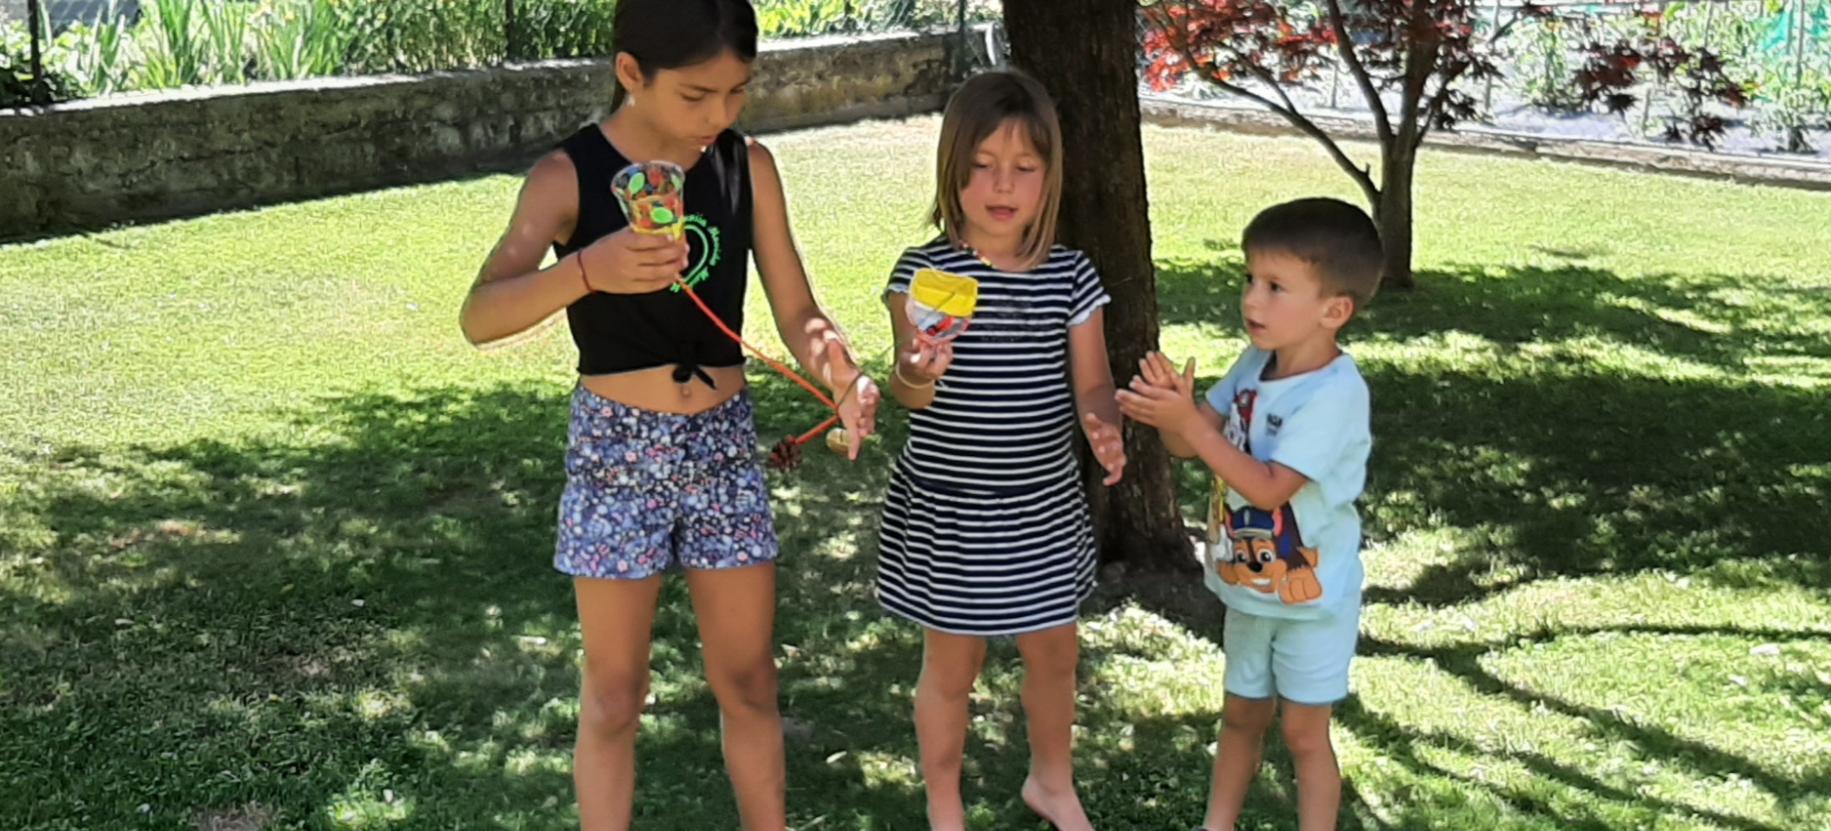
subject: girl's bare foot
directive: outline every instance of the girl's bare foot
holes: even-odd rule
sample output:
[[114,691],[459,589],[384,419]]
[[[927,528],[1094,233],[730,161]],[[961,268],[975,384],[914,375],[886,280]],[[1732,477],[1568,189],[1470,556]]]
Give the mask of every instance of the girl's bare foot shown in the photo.
[[1061,831],[1094,831],[1087,817],[1077,795],[1072,788],[1056,790],[1047,789],[1034,777],[1026,779],[1021,791],[1023,801],[1035,813]]

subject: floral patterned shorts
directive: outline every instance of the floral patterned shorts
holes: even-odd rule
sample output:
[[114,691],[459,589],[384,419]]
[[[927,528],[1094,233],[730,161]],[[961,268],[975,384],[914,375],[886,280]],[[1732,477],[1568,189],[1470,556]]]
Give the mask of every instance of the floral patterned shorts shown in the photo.
[[778,549],[764,475],[758,463],[753,405],[745,392],[706,412],[686,416],[643,410],[605,399],[580,386],[573,394],[566,460],[567,484],[560,500],[555,569],[577,577],[638,580],[670,570],[676,562],[687,568],[724,569],[774,562]]

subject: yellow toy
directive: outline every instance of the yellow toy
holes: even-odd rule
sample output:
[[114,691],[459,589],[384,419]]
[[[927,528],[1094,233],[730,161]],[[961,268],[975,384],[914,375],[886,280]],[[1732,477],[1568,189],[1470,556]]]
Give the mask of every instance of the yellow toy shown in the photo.
[[916,329],[917,337],[927,343],[936,344],[953,340],[965,332],[976,309],[979,283],[972,278],[931,269],[922,269],[914,275],[909,292],[908,314]]

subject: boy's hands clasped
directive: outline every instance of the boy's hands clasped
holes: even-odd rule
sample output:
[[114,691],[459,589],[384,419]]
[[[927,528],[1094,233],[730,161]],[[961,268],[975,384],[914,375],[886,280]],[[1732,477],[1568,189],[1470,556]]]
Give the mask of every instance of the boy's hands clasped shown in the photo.
[[1161,432],[1182,436],[1201,420],[1195,400],[1196,378],[1196,364],[1192,358],[1179,374],[1172,362],[1160,352],[1152,352],[1140,361],[1140,374],[1131,380],[1128,390],[1121,390],[1116,394],[1121,410],[1127,418],[1154,427]]

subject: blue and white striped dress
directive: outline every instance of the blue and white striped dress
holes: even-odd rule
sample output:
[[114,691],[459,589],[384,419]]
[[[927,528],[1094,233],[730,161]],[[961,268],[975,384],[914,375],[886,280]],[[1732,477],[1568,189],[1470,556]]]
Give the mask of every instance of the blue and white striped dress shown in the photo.
[[1110,299],[1090,261],[1080,252],[1056,245],[1044,264],[1025,274],[1001,271],[943,239],[903,253],[886,290],[906,295],[915,272],[929,267],[979,280],[978,306],[969,329],[954,342],[954,358],[930,406],[911,415],[909,436],[894,469],[883,506],[877,586],[879,601],[892,613],[941,632],[982,636],[1022,634],[1073,623],[1092,588],[1097,554],[1073,448],[1080,435],[1075,397],[1070,384],[1068,330],[1084,323]]

